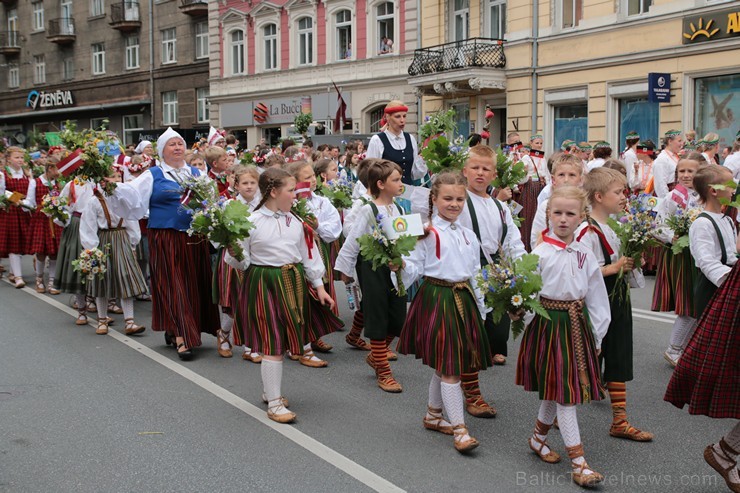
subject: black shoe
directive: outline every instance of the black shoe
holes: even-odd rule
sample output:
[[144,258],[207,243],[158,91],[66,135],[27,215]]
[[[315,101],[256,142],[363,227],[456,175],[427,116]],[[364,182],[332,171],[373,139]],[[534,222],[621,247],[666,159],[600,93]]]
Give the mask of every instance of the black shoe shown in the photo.
[[176,344],[174,340],[171,335],[167,332],[165,332],[164,336],[166,345],[176,347]]
[[184,361],[188,361],[192,359],[194,354],[191,348],[188,348],[183,351],[180,351],[180,347],[181,348],[185,347],[184,343],[180,343],[177,347],[177,353],[179,358]]

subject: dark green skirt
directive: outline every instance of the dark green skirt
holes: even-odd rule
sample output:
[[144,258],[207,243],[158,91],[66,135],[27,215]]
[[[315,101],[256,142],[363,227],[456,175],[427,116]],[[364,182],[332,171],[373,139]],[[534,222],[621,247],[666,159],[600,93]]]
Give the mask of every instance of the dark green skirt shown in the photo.
[[391,270],[386,266],[381,266],[375,272],[370,262],[360,259],[357,264],[357,269],[363,297],[362,302],[365,326],[364,331],[365,336],[372,340],[385,340],[388,335],[399,336],[404,325],[407,309],[406,297],[399,297],[395,291],[391,279]]
[[78,258],[83,250],[79,233],[80,225],[80,217],[73,215],[68,226],[63,231],[58,253],[55,279],[55,283],[59,290],[66,293],[84,295],[87,293],[87,287],[82,281],[82,275],[73,269],[72,262]]
[[[615,289],[616,275],[606,277],[605,281],[610,298],[611,321],[607,333],[603,339],[601,356],[603,360],[604,382],[625,382],[633,380],[633,324],[630,299],[626,292],[613,294]],[[623,282],[620,286],[627,286]]]

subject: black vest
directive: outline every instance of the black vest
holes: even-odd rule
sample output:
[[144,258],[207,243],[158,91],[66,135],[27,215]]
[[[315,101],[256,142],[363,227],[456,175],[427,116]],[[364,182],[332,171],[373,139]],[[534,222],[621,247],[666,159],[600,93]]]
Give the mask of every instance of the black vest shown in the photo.
[[402,183],[409,185],[413,185],[412,170],[415,157],[409,133],[403,132],[406,146],[404,150],[397,150],[392,147],[388,138],[384,131],[376,135],[378,135],[384,147],[382,158],[393,162],[399,165],[403,169],[402,178]]

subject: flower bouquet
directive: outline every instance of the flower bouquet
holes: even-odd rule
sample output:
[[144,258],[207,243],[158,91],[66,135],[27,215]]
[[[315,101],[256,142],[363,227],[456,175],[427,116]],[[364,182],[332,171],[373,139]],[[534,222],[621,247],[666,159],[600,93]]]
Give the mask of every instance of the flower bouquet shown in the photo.
[[9,207],[10,203],[7,196],[7,191],[6,194],[0,194],[0,211],[5,210]]
[[463,137],[453,138],[457,132],[454,108],[446,111],[439,111],[426,117],[419,131],[419,135],[422,143],[420,153],[431,173],[437,173],[445,169],[462,169],[468,156],[468,146]]
[[244,260],[244,252],[239,242],[249,236],[250,230],[254,228],[254,224],[248,220],[250,215],[248,206],[237,200],[229,200],[221,197],[213,201],[207,201],[204,207],[194,212],[191,224],[187,232],[189,236],[198,235],[206,236],[208,240],[226,247],[231,247],[235,254],[236,260],[240,261]]
[[216,184],[207,175],[203,174],[199,176],[194,176],[190,175],[182,181],[181,185],[183,190],[180,202],[183,208],[191,214],[203,209],[218,201],[218,190]]
[[406,290],[402,278],[403,255],[407,255],[415,248],[417,241],[417,237],[409,235],[401,235],[397,238],[392,240],[388,237],[379,224],[383,221],[383,215],[379,213],[377,217],[372,218],[371,233],[360,236],[357,240],[360,246],[360,253],[363,259],[372,263],[372,269],[375,270],[382,266],[387,266],[391,264],[399,267],[399,270],[395,272],[397,287],[396,291],[399,296],[406,296]]
[[84,250],[77,259],[72,261],[73,270],[82,274],[82,282],[91,281],[95,280],[96,276],[100,279],[104,278],[107,271],[107,262],[108,256],[106,247],[106,252],[96,248]]
[[[494,323],[498,323],[505,314],[523,311],[533,312],[549,320],[549,315],[539,302],[537,295],[541,289],[543,282],[538,270],[539,255],[531,254],[526,254],[514,261],[504,258],[497,264],[490,264],[482,268],[477,280],[477,285],[483,293],[485,305],[493,309],[492,315]],[[521,318],[511,323],[513,337],[516,339],[524,329],[524,322]]]
[[672,250],[674,254],[679,254],[684,250],[689,247],[689,229],[691,225],[701,212],[699,208],[684,209],[678,208],[674,214],[665,219],[666,226],[672,229],[677,240],[672,243]]
[[345,179],[339,178],[337,179],[328,181],[325,185],[320,183],[317,189],[317,193],[326,197],[337,210],[351,209],[353,203],[352,198],[352,186]]
[[305,198],[296,198],[293,203],[290,211],[305,223],[309,223],[313,224],[317,221],[315,214],[311,211]]
[[42,200],[41,207],[41,212],[51,219],[57,224],[64,226],[69,219],[70,215],[67,209],[68,204],[68,200],[66,197],[62,197],[56,192],[52,192],[52,193],[45,195]]
[[240,164],[244,165],[248,165],[255,164],[255,154],[251,151],[245,151],[240,159]]

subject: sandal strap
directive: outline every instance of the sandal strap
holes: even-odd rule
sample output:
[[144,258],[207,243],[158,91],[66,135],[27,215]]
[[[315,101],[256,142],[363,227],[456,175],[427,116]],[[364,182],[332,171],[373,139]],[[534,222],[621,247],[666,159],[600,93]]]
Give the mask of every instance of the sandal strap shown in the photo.
[[726,460],[733,461],[732,456],[739,456],[740,452],[733,450],[731,446],[722,438],[721,438],[719,442],[719,446],[722,451],[725,455]]
[[436,417],[437,415],[442,416],[443,410],[442,408],[435,408],[431,406],[428,406],[427,411],[429,414]]
[[546,436],[551,428],[553,424],[546,424],[537,419],[536,422],[535,429],[534,433],[540,435]]
[[583,457],[584,455],[583,444],[579,444],[571,447],[566,447],[566,450],[570,459],[575,459],[579,457]]

